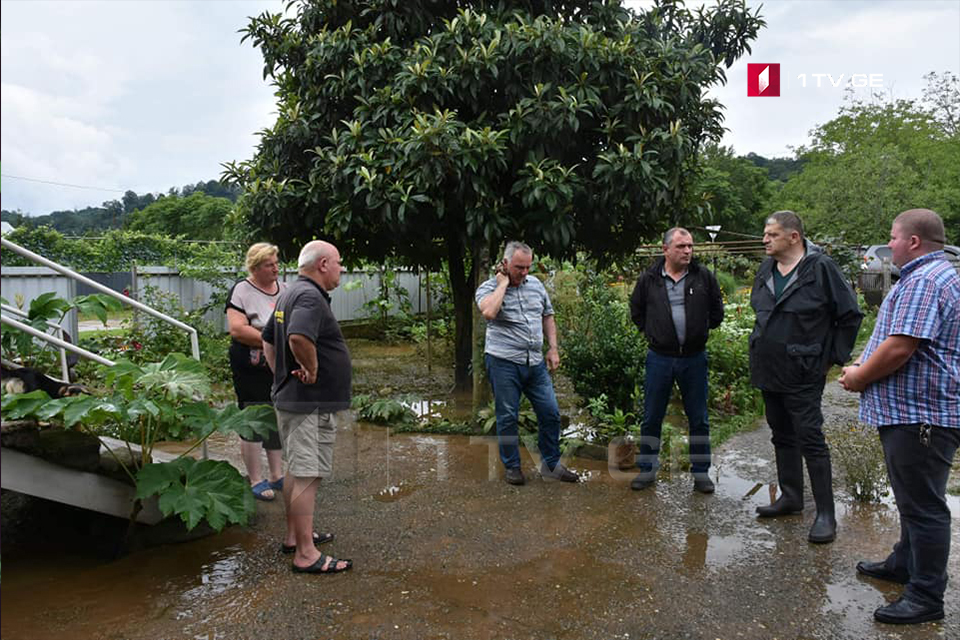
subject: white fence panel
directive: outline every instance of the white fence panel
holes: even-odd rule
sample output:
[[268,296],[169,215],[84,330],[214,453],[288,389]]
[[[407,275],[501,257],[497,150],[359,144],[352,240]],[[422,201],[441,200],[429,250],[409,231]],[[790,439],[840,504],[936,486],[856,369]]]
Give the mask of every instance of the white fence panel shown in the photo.
[[[3,267],[0,277],[0,295],[12,306],[21,307],[24,312],[28,312],[32,301],[44,293],[53,292],[60,298],[71,300],[76,296],[76,282],[47,267],[12,267]],[[71,310],[60,324],[70,335],[75,343],[78,335],[78,318],[76,310]]]
[[[45,267],[5,267],[2,271],[2,296],[15,306],[18,294],[22,297],[24,310],[29,309],[30,302],[42,293],[51,291],[68,300],[76,296],[76,282]],[[209,283],[181,276],[175,268],[158,266],[137,267],[137,298],[145,303],[143,292],[147,286],[174,295],[185,310],[190,311],[207,305],[213,298],[215,290]],[[380,295],[380,275],[361,272],[344,272],[341,278],[340,285],[331,295],[333,312],[340,321],[360,320],[369,317],[369,311],[363,306]],[[398,285],[407,290],[413,313],[426,312],[425,295],[422,291],[420,275],[410,271],[398,271]],[[214,323],[222,322],[226,331],[225,311],[218,305],[207,312],[203,318]],[[77,337],[77,313],[72,311],[66,318],[63,326],[73,337]],[[290,272],[280,278],[289,283],[297,278],[296,272]],[[363,283],[352,291],[347,285],[359,281]],[[396,298],[390,298],[396,307]]]

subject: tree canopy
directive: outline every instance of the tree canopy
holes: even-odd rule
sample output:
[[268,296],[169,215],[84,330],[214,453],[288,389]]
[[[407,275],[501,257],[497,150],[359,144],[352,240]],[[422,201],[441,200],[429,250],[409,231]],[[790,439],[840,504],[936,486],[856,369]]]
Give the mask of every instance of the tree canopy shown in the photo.
[[750,154],[754,157],[734,156],[732,149],[711,143],[705,146],[700,154],[700,166],[694,180],[689,189],[690,206],[699,207],[699,215],[705,224],[721,225],[724,231],[756,235],[762,227],[770,199],[774,191],[766,168],[757,165],[753,159],[762,157]]
[[252,227],[291,253],[318,234],[338,242],[346,258],[395,259],[425,266],[448,260],[457,319],[457,382],[465,383],[470,350],[470,308],[482,258],[507,238],[524,239],[539,252],[563,258],[583,251],[609,260],[629,252],[643,239],[678,221],[690,171],[700,145],[722,135],[721,105],[705,96],[706,88],[725,81],[724,70],[749,48],[763,22],[739,0],[720,0],[715,6],[690,12],[677,0],[659,0],[651,10],[637,16],[616,1],[433,2],[428,0],[333,0],[297,3],[294,17],[265,13],[252,19],[243,34],[264,54],[264,76],[275,84],[279,114],[273,126],[264,130],[254,158],[225,165],[224,178],[244,187],[241,210]]
[[165,234],[169,236],[180,236],[195,240],[216,240],[222,238],[224,221],[233,209],[233,203],[226,198],[209,196],[197,190],[187,197],[173,196],[162,197],[140,211],[135,211],[127,217],[126,228],[150,234]]

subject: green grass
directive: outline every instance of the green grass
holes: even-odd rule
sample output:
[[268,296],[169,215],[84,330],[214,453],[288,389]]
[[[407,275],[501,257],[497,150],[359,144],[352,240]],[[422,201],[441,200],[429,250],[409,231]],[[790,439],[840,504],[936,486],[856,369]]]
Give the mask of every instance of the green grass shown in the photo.
[[115,328],[84,330],[80,331],[80,334],[85,338],[96,338],[110,336],[116,336],[123,335],[126,330],[122,327],[117,327]]
[[[109,321],[121,321],[126,320],[132,317],[133,309],[126,307],[120,311],[108,312],[107,317]],[[79,321],[99,321],[98,317],[92,314],[83,313],[79,313],[78,318]]]

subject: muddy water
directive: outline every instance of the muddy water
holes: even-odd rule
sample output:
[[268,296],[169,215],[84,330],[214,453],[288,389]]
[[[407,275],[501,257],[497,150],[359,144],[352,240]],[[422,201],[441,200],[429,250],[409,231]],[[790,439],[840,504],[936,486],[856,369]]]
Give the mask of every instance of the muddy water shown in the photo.
[[[318,530],[334,532],[338,539],[323,550],[355,561],[353,572],[335,576],[293,575],[278,547],[284,528],[280,503],[259,503],[255,523],[192,542],[152,548],[112,561],[86,554],[81,533],[69,549],[42,541],[52,537],[49,525],[36,532],[34,543],[3,547],[2,636],[5,640],[152,638],[739,638],[960,638],[960,587],[947,590],[947,621],[902,630],[874,624],[871,610],[897,595],[899,586],[856,577],[853,567],[859,558],[880,558],[896,539],[898,522],[891,505],[855,505],[841,498],[838,512],[840,535],[834,544],[814,547],[804,540],[814,513],[810,504],[803,516],[758,522],[753,509],[771,499],[768,433],[759,431],[734,438],[715,458],[716,495],[693,494],[687,474],[663,475],[655,489],[637,493],[628,490],[631,474],[608,470],[602,462],[575,459],[568,462],[587,478],[577,485],[546,482],[537,476],[535,459],[524,453],[525,487],[505,485],[492,438],[391,435],[386,429],[357,424],[344,426],[337,441],[336,474],[321,487],[317,511]],[[960,505],[953,499],[954,533],[960,535]],[[950,574],[960,575],[960,552],[953,553]]]

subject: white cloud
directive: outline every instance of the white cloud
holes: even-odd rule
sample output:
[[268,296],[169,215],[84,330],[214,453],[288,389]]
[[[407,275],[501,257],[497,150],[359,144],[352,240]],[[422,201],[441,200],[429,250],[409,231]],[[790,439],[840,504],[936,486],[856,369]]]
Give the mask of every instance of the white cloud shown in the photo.
[[[845,89],[832,87],[828,78],[822,78],[819,90],[812,73],[832,74],[835,81],[843,74],[845,84],[853,74],[883,74],[883,95],[893,98],[915,99],[920,97],[925,83],[922,77],[926,72],[950,70],[960,75],[960,2],[898,0],[878,3],[862,2],[781,1],[764,4],[762,12],[768,23],[753,47],[753,53],[739,60],[728,72],[728,85],[711,92],[727,107],[725,125],[729,130],[723,144],[732,145],[738,153],[754,152],[767,156],[791,156],[791,149],[809,142],[809,131],[835,117],[844,100]],[[749,62],[779,63],[781,67],[781,98],[747,98],[746,93],[746,69]],[[858,89],[856,95],[864,99],[870,99],[870,89]],[[804,89],[799,74],[807,74]]]
[[[255,132],[270,124],[274,112],[272,90],[261,78],[262,57],[249,43],[241,45],[238,30],[247,23],[247,16],[284,9],[281,0],[260,0],[240,2],[164,1],[112,2],[67,1],[15,2],[4,0],[0,49],[2,69],[2,151],[4,174],[57,182],[138,191],[165,191],[170,187],[219,177],[222,162],[250,157],[255,146]],[[123,195],[118,192],[82,190],[4,178],[3,207],[39,214],[58,209],[88,207]]]

